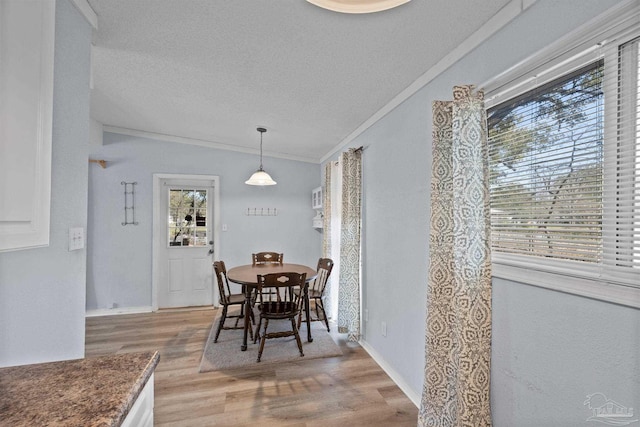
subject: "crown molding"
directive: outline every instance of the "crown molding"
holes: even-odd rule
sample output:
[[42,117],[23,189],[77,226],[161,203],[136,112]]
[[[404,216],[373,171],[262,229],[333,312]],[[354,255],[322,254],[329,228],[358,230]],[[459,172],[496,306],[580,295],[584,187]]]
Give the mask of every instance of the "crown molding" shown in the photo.
[[397,95],[388,103],[362,124],[319,160],[323,163],[352,142],[360,135],[417,92],[489,38],[536,2],[536,0],[512,0],[499,11],[476,31],[436,64],[423,74],[404,90]]
[[98,30],[98,19],[97,15],[90,5],[87,0],[70,0],[71,2],[93,28],[94,30]]
[[[231,145],[213,141],[163,134],[106,125],[103,125],[103,132],[107,132],[144,138],[162,141],[186,144],[237,152],[259,155],[261,150],[256,149]],[[276,152],[264,151],[262,156],[317,164],[321,163],[318,159],[309,157],[292,155]]]

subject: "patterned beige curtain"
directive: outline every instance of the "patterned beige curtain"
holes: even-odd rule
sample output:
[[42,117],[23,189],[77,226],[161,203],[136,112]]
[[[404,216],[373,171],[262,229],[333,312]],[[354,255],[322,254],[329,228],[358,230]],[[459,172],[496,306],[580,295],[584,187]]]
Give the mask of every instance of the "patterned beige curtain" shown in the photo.
[[350,149],[341,155],[342,175],[342,205],[340,261],[339,282],[338,327],[339,333],[346,333],[349,341],[358,341],[360,336],[360,239],[361,217],[361,149]]
[[431,192],[431,210],[430,256],[426,334],[426,354],[423,390],[418,422],[419,427],[491,426],[490,396],[491,290],[486,119],[482,92],[472,93],[474,86],[459,86],[454,88],[454,100],[450,102],[433,102],[433,158]]
[[322,257],[330,257],[331,253],[331,187],[332,177],[331,171],[332,169],[330,160],[325,166],[325,173],[323,197],[323,238]]
[[[322,248],[322,256],[326,258],[331,258],[332,248],[332,229],[331,224],[332,218],[331,214],[332,210],[332,206],[331,202],[332,194],[331,190],[333,177],[332,174],[332,162],[330,161],[325,164],[325,173],[323,193],[323,225]],[[332,278],[330,277],[326,287],[323,302],[327,316],[330,318],[333,311],[332,296],[338,289],[334,289]],[[334,275],[337,274],[337,269],[334,269]]]

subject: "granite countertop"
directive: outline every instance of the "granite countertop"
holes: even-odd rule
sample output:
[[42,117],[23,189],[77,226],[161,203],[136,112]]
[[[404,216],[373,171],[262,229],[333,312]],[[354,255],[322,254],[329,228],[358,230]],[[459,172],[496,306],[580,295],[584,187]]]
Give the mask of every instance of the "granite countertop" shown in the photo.
[[159,362],[159,352],[151,353],[147,352],[112,355],[101,357],[0,368],[0,426],[80,426],[84,427],[103,426],[119,426],[125,418],[135,401]]

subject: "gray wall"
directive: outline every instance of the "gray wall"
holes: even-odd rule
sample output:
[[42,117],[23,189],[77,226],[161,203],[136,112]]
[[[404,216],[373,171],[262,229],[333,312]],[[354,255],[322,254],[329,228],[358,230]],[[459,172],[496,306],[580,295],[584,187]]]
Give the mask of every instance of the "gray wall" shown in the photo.
[[639,310],[497,279],[493,280],[492,404],[495,426],[565,426],[588,425],[585,421],[592,413],[583,404],[589,394],[600,392],[637,413],[640,402],[640,316]]
[[[460,84],[482,84],[618,2],[595,0],[539,0],[532,7],[439,76],[353,141],[350,146],[366,146],[363,156],[363,308],[368,311],[368,321],[364,325],[364,343],[414,398],[420,396],[423,382],[429,225],[429,186],[431,171],[431,101],[452,99],[452,86]],[[600,392],[628,407],[640,408],[640,338],[640,311],[607,303],[496,279],[493,292],[492,408],[496,427],[585,425],[590,412],[583,404],[587,394]],[[387,337],[381,335],[381,322],[387,322]]]
[[[321,234],[311,227],[315,212],[311,207],[311,190],[320,185],[320,170],[318,164],[264,157],[265,168],[279,184],[271,187],[256,187],[243,184],[259,165],[259,156],[105,132],[102,146],[91,146],[91,158],[108,160],[106,170],[92,164],[89,174],[89,216],[87,290],[87,310],[109,309],[114,302],[119,309],[129,307],[150,307],[152,303],[152,259],[153,173],[220,175],[220,222],[228,226],[228,231],[221,233],[217,257],[225,261],[228,267],[250,263],[250,253],[263,250],[282,251],[286,262],[299,263],[314,266],[321,253]],[[124,220],[122,181],[138,183],[136,187],[135,212],[139,225],[120,225]],[[245,216],[246,209],[255,207],[277,208],[278,216]]]
[[0,366],[7,366],[84,357],[86,258],[85,250],[68,252],[68,231],[70,227],[87,227],[87,163],[89,132],[89,68],[91,27],[67,0],[57,0],[56,5],[53,124],[53,138],[50,239],[49,247],[0,254]]
[[[320,251],[320,234],[311,228],[310,190],[318,185],[320,171],[316,165],[266,158],[265,165],[279,183],[274,189],[253,189],[242,183],[256,166],[258,157],[118,135],[105,135],[105,145],[88,151],[89,129],[88,91],[90,27],[67,0],[57,1],[51,228],[51,247],[0,254],[0,366],[82,357],[84,349],[85,279],[87,309],[108,307],[114,300],[124,306],[150,305],[151,265],[151,173],[196,173],[221,175],[222,199],[222,222],[229,224],[229,231],[222,236],[220,256],[232,265],[246,262],[248,253],[279,241],[288,262],[315,263]],[[450,98],[452,85],[482,82],[520,61],[616,2],[609,0],[539,0],[532,8],[416,94],[359,137],[352,146],[364,145],[363,304],[370,314],[364,329],[364,340],[415,396],[421,393],[423,371],[429,201],[431,126],[431,100]],[[599,391],[626,406],[640,408],[638,343],[640,315],[637,310],[515,283],[495,279],[492,380],[494,426],[583,426],[589,413],[582,404],[587,394]],[[122,227],[122,181],[138,181],[139,226]],[[281,211],[276,227],[241,216],[244,208],[274,205]],[[68,227],[87,226],[88,251],[67,252]],[[107,169],[91,165],[90,180],[89,220],[87,225],[87,155],[111,160]],[[388,337],[380,336],[381,321],[388,322]],[[283,241],[281,229],[289,230]]]

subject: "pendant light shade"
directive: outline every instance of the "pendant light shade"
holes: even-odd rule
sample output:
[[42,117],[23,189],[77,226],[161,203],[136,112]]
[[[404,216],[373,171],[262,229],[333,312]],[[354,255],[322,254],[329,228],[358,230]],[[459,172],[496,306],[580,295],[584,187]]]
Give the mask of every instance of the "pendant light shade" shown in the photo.
[[264,186],[273,185],[277,184],[271,177],[268,173],[263,170],[258,170],[253,173],[251,177],[245,183],[249,185]]
[[263,186],[276,185],[277,183],[271,177],[268,173],[263,170],[262,157],[262,137],[266,130],[265,128],[260,127],[256,129],[260,134],[260,166],[258,170],[252,174],[250,178],[244,184],[259,186]]
[[378,12],[390,9],[401,5],[410,1],[411,0],[306,0],[309,2],[319,7],[337,12],[343,13],[358,14]]

